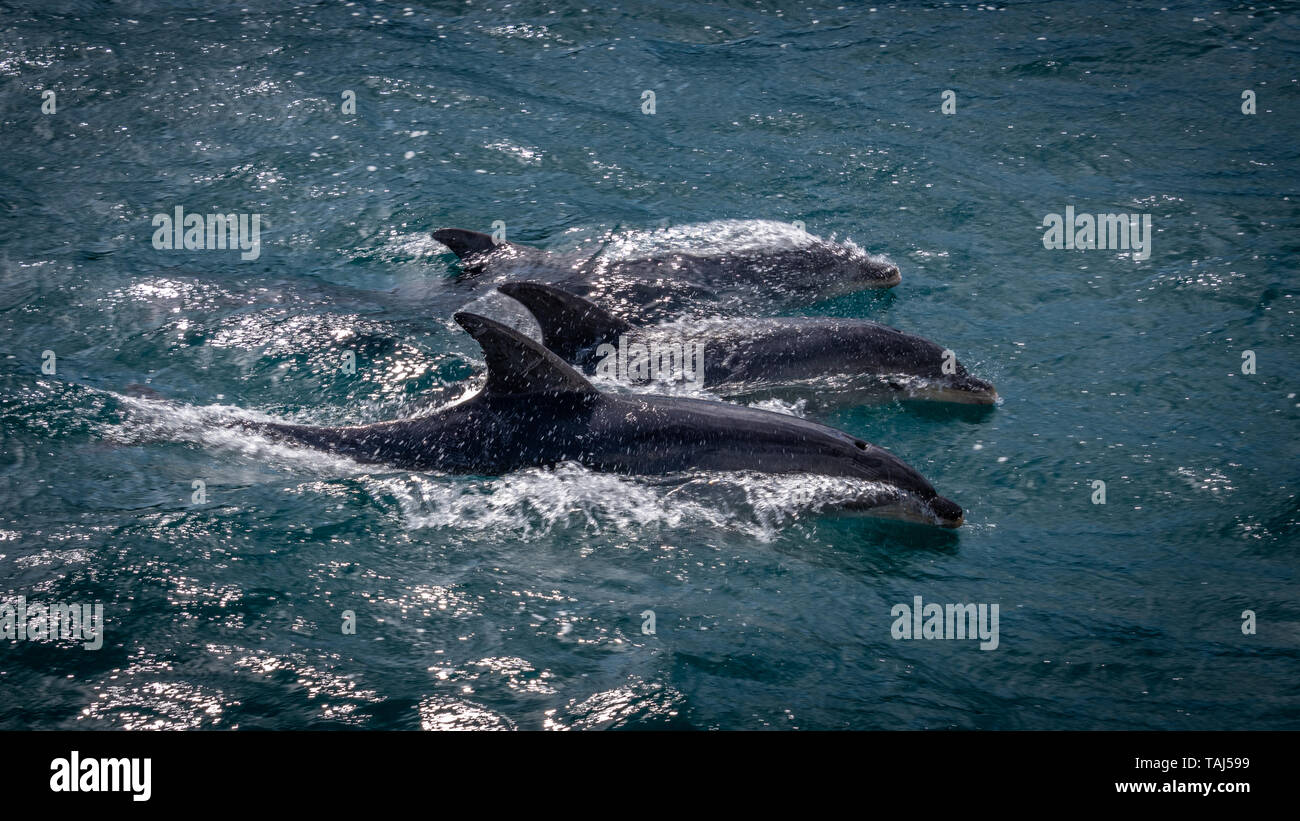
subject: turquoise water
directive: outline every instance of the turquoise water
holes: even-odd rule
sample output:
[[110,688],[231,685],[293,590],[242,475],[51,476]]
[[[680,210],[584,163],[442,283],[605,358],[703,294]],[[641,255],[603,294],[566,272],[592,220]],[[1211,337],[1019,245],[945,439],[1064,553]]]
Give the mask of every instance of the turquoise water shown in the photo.
[[[0,171],[0,594],[8,601],[102,602],[108,625],[103,649],[24,640],[0,643],[0,728],[743,728],[1252,729],[1300,727],[1296,335],[1300,19],[1294,6],[1180,4],[621,4],[614,11],[521,2],[231,5],[30,3],[0,9],[0,92],[5,162]],[[254,414],[321,423],[393,419],[459,392],[481,357],[449,316],[478,294],[456,283],[457,263],[427,232],[448,225],[487,231],[500,219],[513,240],[565,252],[640,231],[734,219],[797,221],[895,260],[904,280],[888,294],[852,294],[781,310],[874,319],[945,343],[1004,397],[991,412],[896,403],[817,410],[787,405],[895,451],[968,511],[956,533],[817,512],[835,488],[809,480],[698,477],[680,485],[596,475],[569,465],[499,477],[444,477],[381,470],[229,433],[219,421]],[[175,208],[264,214],[261,255],[154,250],[151,219]],[[1154,232],[1149,260],[1124,251],[1044,249],[1042,220],[1065,210],[1151,214]],[[914,600],[1000,605],[1000,643],[893,640],[891,607]],[[146,384],[171,404],[127,399],[131,384]],[[1257,114],[1242,114],[1242,90],[1257,92]],[[1255,611],[1258,632],[1243,635],[1243,610]],[[356,613],[356,635],[341,632],[343,610]],[[943,90],[956,92],[956,113],[941,113]],[[655,114],[642,114],[642,91],[655,91]],[[56,374],[41,373],[45,350],[57,354]],[[1106,504],[1093,504],[1093,481],[1106,482]],[[56,91],[55,113],[41,113],[45,89]]]

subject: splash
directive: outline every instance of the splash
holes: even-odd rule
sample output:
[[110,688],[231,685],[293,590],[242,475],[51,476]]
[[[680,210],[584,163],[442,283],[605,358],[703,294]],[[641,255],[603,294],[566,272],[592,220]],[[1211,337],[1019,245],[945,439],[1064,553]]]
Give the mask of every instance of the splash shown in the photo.
[[302,470],[324,476],[350,476],[373,472],[374,468],[348,459],[316,450],[274,440],[242,426],[247,422],[282,422],[287,420],[258,412],[227,405],[195,406],[112,394],[127,411],[120,423],[108,426],[101,432],[105,439],[122,444],[140,444],[159,441],[194,443],[210,449],[232,453],[249,462],[285,469]]
[[551,468],[531,468],[497,478],[443,477],[419,474],[373,479],[372,492],[377,497],[395,500],[405,527],[412,530],[425,528],[535,538],[567,529],[633,538],[651,532],[705,527],[738,532],[761,543],[775,540],[783,528],[811,515],[843,510],[865,510],[877,506],[906,502],[906,494],[891,486],[863,480],[804,474],[771,475],[748,472],[695,473],[656,477],[628,477],[596,472],[571,462]]
[[772,220],[732,219],[668,227],[661,230],[631,231],[609,237],[602,255],[615,259],[634,259],[673,253],[683,253],[703,255],[719,255],[733,253],[768,253],[831,245],[836,245],[865,258],[866,252],[850,240],[823,239],[790,223]]

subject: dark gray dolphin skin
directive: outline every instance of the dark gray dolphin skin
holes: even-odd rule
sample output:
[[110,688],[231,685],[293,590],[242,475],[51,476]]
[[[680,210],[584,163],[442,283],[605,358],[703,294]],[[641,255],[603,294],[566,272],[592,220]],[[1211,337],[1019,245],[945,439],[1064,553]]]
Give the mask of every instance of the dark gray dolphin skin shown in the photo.
[[[877,323],[852,319],[791,317],[710,323],[688,333],[691,341],[704,344],[704,388],[724,396],[738,396],[773,387],[797,385],[818,377],[838,375],[880,377],[869,381],[868,387],[904,398],[988,405],[997,402],[995,386],[973,376],[953,357],[952,374],[943,373],[944,349],[933,342]],[[597,372],[598,363],[621,344],[653,344],[657,335],[640,330],[589,301],[549,284],[508,281],[497,289],[526,306],[541,328],[543,345],[589,375]]]
[[460,258],[462,275],[472,280],[530,279],[560,285],[570,292],[599,300],[621,315],[641,317],[663,316],[682,304],[720,301],[739,292],[756,291],[766,298],[820,298],[867,289],[890,288],[902,280],[896,265],[850,246],[813,237],[796,247],[749,250],[723,254],[668,253],[648,258],[608,258],[600,255],[556,254],[507,242],[496,244],[490,235],[458,228],[443,228],[432,231],[432,237],[449,248]]
[[751,471],[776,474],[803,473],[867,480],[867,489],[837,508],[955,528],[964,521],[961,506],[940,496],[920,474],[891,453],[836,429],[787,415],[723,403],[688,399],[602,393],[553,353],[520,332],[481,316],[460,312],[454,318],[481,346],[487,362],[486,386],[477,395],[424,417],[359,426],[321,427],[247,421],[241,426],[279,438],[364,461],[413,470],[498,475],[524,468],[574,461],[596,471],[635,475],[667,474],[688,471]]

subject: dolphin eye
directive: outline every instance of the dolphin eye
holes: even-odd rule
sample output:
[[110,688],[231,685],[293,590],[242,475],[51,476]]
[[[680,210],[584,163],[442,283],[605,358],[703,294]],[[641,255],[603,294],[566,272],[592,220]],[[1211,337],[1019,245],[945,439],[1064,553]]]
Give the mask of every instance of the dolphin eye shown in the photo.
[[863,441],[859,440],[855,440],[854,445],[859,449],[865,451],[868,449],[867,443]]

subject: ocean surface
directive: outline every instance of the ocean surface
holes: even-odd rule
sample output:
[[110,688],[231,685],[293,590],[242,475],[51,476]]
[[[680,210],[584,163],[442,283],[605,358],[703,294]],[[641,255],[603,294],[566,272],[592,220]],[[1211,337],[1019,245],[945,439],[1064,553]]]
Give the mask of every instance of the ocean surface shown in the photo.
[[[103,604],[105,642],[0,640],[0,728],[1300,729],[1300,380],[1296,379],[1300,196],[1300,15],[1295,4],[999,2],[882,4],[623,2],[615,8],[537,2],[77,3],[40,1],[0,7],[0,601]],[[499,476],[440,476],[363,465],[231,431],[229,420],[266,417],[332,425],[407,417],[465,392],[483,357],[450,315],[481,298],[429,231],[444,226],[506,231],[509,240],[558,251],[642,247],[680,237],[735,237],[733,220],[751,220],[755,235],[791,223],[890,257],[903,271],[898,287],[755,311],[866,318],[937,340],[1000,390],[994,409],[893,402],[820,408],[815,398],[761,405],[830,423],[898,453],[967,511],[956,532],[826,512],[836,483],[808,477],[690,476],[671,481],[602,476],[569,464]],[[175,210],[262,214],[261,251],[155,249],[153,217]],[[1043,218],[1066,210],[1151,215],[1150,258],[1123,249],[1045,249]],[[892,608],[923,602],[998,605],[998,647],[967,640],[895,640]]]

